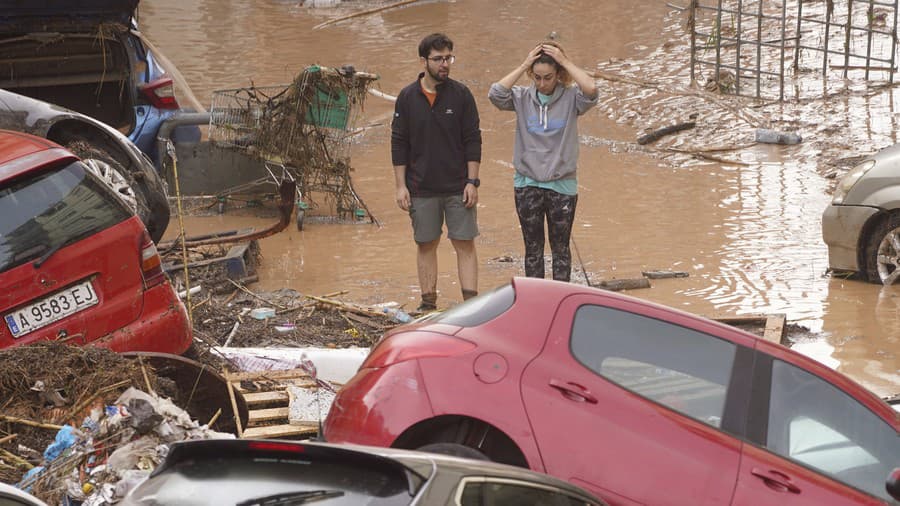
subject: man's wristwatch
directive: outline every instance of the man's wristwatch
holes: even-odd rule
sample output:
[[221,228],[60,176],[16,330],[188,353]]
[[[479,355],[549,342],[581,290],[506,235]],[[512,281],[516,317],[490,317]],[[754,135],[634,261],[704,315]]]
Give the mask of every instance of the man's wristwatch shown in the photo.
[[479,178],[475,178],[473,179],[466,179],[466,183],[469,184],[471,184],[477,188],[480,186],[480,180]]

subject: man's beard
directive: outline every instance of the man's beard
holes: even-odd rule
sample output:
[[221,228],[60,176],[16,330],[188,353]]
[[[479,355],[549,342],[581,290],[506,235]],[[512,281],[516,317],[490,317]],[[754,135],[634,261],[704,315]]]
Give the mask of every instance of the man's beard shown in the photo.
[[445,82],[448,78],[449,80],[449,72],[448,70],[447,75],[443,76],[440,75],[439,72],[432,72],[431,68],[426,68],[426,69],[428,73],[435,81],[440,82]]

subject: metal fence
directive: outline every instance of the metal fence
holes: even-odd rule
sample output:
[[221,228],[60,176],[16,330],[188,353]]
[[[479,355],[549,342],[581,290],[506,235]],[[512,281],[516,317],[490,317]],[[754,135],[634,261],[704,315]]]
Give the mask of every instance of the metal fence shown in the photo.
[[829,0],[813,1],[787,0],[780,2],[773,0],[692,0],[689,10],[688,27],[691,37],[691,81],[705,80],[709,89],[727,93],[777,99],[799,98],[803,90],[790,84],[801,73],[818,72],[825,78],[860,78],[893,83],[895,68],[897,9],[898,1],[852,0]]

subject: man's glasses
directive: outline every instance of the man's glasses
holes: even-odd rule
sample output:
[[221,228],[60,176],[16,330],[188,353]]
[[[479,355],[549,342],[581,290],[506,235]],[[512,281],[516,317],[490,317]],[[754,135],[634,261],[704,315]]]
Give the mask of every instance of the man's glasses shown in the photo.
[[455,55],[450,55],[448,56],[437,56],[426,58],[430,61],[436,64],[445,63],[451,64],[455,62]]

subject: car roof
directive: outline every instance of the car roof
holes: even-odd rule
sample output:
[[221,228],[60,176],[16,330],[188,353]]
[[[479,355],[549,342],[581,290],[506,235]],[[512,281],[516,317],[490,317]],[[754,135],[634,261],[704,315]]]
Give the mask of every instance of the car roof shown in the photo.
[[7,2],[0,17],[0,34],[9,34],[47,31],[48,25],[58,29],[68,26],[75,28],[93,27],[105,23],[117,23],[128,26],[140,0],[79,0],[76,7],[71,0],[43,0],[39,2]]
[[42,138],[19,132],[0,130],[0,182],[54,162],[68,158],[75,159],[75,156],[54,143]]
[[428,478],[438,471],[457,475],[461,478],[469,476],[507,479],[541,484],[554,487],[598,504],[604,504],[601,500],[591,495],[578,487],[553,477],[526,469],[488,461],[473,460],[452,456],[398,449],[349,444],[338,444],[315,441],[300,441],[249,439],[212,439],[184,441],[174,443],[163,463],[153,472],[152,477],[176,465],[181,461],[195,458],[199,455],[240,455],[242,451],[253,451],[252,445],[258,445],[257,450],[261,452],[279,451],[291,451],[282,445],[306,447],[309,453],[311,446],[320,449],[319,453],[341,455],[357,459],[367,459],[370,463],[382,466],[390,461],[423,478]]
[[[552,486],[573,494],[603,504],[601,500],[589,494],[582,489],[567,482],[548,475],[527,469],[485,460],[477,460],[447,455],[393,448],[376,447],[348,444],[343,444],[339,447],[365,452],[372,453],[395,460],[414,470],[420,470],[432,467],[439,470],[452,472],[461,476],[479,476],[540,483],[546,485]],[[330,445],[328,443],[313,442],[309,444],[324,445]]]
[[44,502],[26,492],[11,485],[0,483],[0,499],[5,498],[14,498],[18,500],[18,502],[35,506],[47,506]]

